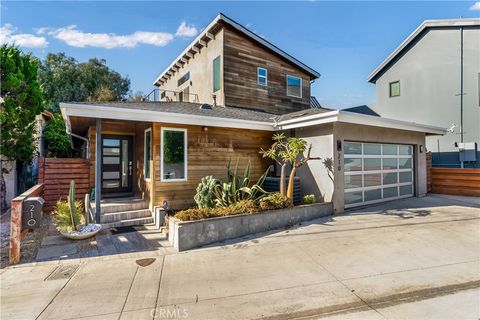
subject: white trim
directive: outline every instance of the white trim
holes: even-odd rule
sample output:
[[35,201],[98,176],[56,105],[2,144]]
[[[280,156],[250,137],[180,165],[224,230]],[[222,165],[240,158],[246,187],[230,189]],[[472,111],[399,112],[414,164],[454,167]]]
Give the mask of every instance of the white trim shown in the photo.
[[[148,178],[147,179],[145,175],[146,171],[146,164],[147,160],[146,149],[146,138],[147,132],[150,132],[150,154],[152,157],[153,156],[153,152],[152,147],[153,146],[152,139],[152,128],[150,127],[144,130],[144,161],[143,168],[144,180],[146,181],[150,181],[151,179],[152,173],[152,169],[150,166],[150,171],[149,173],[150,177]],[[148,162],[150,162],[150,156],[148,158]]]
[[[266,68],[262,67],[257,67],[257,84],[263,86],[268,86],[268,70]],[[259,72],[260,70],[264,70],[265,72],[265,76],[260,75]],[[260,83],[259,80],[260,78],[265,79],[265,84]]]
[[399,120],[367,115],[341,110],[335,110],[333,111],[305,116],[278,122],[274,125],[276,130],[284,130],[321,124],[337,122],[341,122],[372,126],[403,130],[421,132],[430,134],[441,135],[446,133],[446,128]]
[[[161,174],[160,181],[163,182],[184,182],[188,181],[188,134],[187,129],[183,128],[162,127],[161,130],[160,153],[160,158]],[[173,131],[184,132],[184,178],[180,179],[164,179],[164,175],[163,152],[163,145],[164,131]]]
[[80,104],[60,103],[60,107],[65,117],[73,116],[84,117],[108,119],[154,122],[159,122],[177,124],[222,127],[268,131],[274,131],[273,123],[267,122],[206,116],[165,112],[150,110],[144,110],[114,107],[107,107],[100,105]]
[[199,44],[202,38],[210,38],[208,34],[212,34],[211,29],[222,21],[248,37],[256,41],[298,67],[309,73],[315,78],[321,77],[319,73],[298,60],[277,47],[233,20],[220,13],[208,25],[173,61],[156,79],[152,85],[157,85],[160,80],[175,64],[178,61],[191,50],[195,50],[196,45]]
[[[287,74],[286,77],[286,94],[288,97],[301,98],[299,99],[303,98],[303,79],[300,77],[295,76]],[[289,77],[292,78],[299,79],[300,81],[300,96],[289,94],[288,89],[288,81]]]
[[466,19],[453,19],[431,20],[426,20],[411,33],[390,55],[368,76],[367,81],[375,84],[377,75],[402,51],[419,35],[427,28],[444,27],[476,26],[480,25],[480,19],[476,18]]

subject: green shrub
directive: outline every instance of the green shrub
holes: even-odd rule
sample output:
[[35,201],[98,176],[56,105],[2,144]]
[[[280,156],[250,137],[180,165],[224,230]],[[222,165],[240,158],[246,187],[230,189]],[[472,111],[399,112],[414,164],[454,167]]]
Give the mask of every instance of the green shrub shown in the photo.
[[261,210],[270,210],[286,208],[290,206],[290,202],[287,196],[282,194],[278,192],[274,193],[272,193],[260,199],[259,206]]
[[197,187],[196,192],[194,199],[199,209],[200,208],[215,208],[215,202],[214,189],[220,182],[212,176],[206,176],[201,179],[201,181]]
[[303,198],[303,203],[306,204],[312,204],[317,202],[316,199],[315,195],[313,194],[308,194],[310,195],[305,195]]
[[174,216],[182,221],[190,221],[223,216],[227,216],[248,213],[246,214],[251,214],[259,211],[258,207],[253,200],[241,200],[239,202],[226,207],[208,208],[193,208],[180,211]]
[[[65,201],[59,200],[56,204],[53,212],[55,216],[53,222],[57,229],[61,232],[69,232],[74,231],[75,228],[72,225],[70,208],[69,203]],[[77,200],[75,203],[75,208],[73,216],[76,226],[83,224],[85,220],[83,215],[78,213],[83,211],[83,205],[81,201]]]

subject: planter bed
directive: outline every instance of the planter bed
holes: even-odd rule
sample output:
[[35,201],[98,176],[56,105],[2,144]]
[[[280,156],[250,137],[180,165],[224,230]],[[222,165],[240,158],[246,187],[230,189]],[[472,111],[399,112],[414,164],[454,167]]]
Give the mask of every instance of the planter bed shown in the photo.
[[236,238],[248,235],[286,227],[303,221],[307,221],[330,215],[333,213],[332,203],[323,203],[321,204],[315,204],[298,206],[291,208],[276,210],[265,211],[253,214],[243,214],[192,221],[181,221],[175,217],[169,218],[169,233],[168,235],[169,241],[177,251],[182,251],[200,247],[204,245]]

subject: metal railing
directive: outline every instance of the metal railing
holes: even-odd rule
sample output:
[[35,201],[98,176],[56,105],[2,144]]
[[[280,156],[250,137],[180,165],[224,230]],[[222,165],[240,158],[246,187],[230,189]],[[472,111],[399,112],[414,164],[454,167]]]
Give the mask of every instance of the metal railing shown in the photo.
[[143,101],[152,102],[167,102],[176,101],[191,102],[198,103],[199,101],[198,94],[194,93],[189,93],[182,91],[178,91],[159,89],[153,89],[150,93],[143,98]]

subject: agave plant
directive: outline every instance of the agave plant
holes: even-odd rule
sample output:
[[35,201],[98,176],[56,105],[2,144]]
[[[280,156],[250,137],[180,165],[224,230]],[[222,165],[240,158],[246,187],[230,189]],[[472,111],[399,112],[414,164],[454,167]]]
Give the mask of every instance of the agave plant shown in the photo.
[[250,186],[250,160],[247,164],[243,176],[238,175],[238,166],[239,160],[237,159],[234,171],[232,172],[230,168],[231,162],[227,162],[227,173],[226,182],[220,184],[216,184],[213,190],[216,199],[215,200],[217,206],[224,207],[237,203],[242,200],[250,200],[257,201],[267,193],[262,187],[264,181],[269,171],[268,168],[263,175],[258,179],[256,183]]

